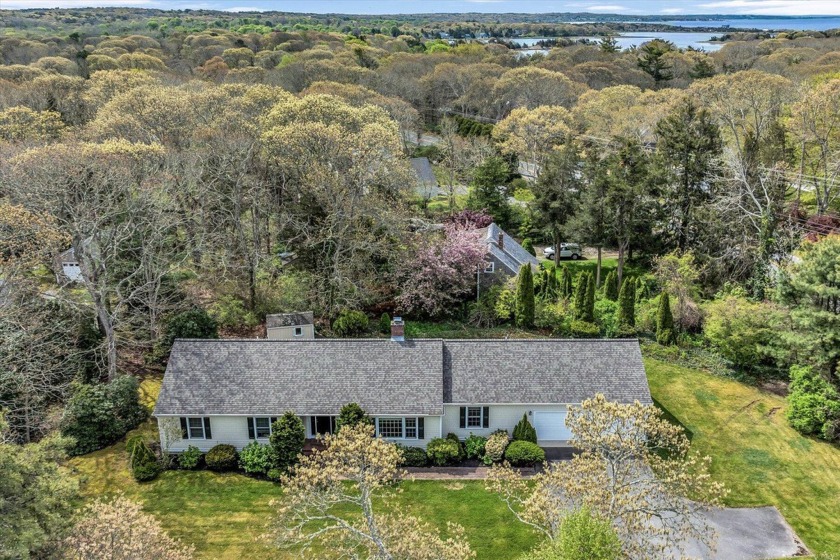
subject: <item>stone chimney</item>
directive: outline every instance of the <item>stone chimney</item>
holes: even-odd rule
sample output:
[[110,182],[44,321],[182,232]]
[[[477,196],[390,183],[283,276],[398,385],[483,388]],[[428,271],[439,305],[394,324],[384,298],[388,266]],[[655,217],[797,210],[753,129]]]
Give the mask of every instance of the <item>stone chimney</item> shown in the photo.
[[499,232],[498,237],[498,241],[497,245],[500,250],[504,250],[504,234],[503,232]]
[[402,342],[405,340],[404,333],[404,323],[401,317],[394,317],[391,323],[391,341]]

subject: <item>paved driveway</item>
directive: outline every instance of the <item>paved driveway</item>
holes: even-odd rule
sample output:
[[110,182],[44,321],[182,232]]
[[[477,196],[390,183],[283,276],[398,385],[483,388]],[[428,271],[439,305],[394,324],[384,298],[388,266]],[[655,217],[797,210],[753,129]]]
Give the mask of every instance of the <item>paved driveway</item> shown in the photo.
[[718,533],[717,550],[713,555],[697,546],[689,546],[686,551],[688,556],[708,560],[762,560],[798,556],[809,553],[778,510],[772,506],[753,508],[725,508],[707,512],[703,514]]

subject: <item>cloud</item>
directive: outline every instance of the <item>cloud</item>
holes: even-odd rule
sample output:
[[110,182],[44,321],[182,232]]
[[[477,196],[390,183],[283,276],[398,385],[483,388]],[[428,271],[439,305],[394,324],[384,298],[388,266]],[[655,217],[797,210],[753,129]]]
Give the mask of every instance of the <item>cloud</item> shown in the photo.
[[250,6],[235,6],[233,7],[224,8],[224,11],[231,12],[262,12],[266,10],[258,7]]
[[117,5],[125,7],[164,7],[156,0],[47,0],[2,0],[2,9],[39,9],[60,8],[111,7]]
[[800,15],[804,14],[835,15],[840,15],[840,3],[836,0],[723,0],[715,2],[700,4],[698,7],[713,10],[733,10],[740,14],[761,15]]
[[588,11],[597,11],[612,12],[631,11],[627,7],[620,5],[591,5],[584,8]]
[[668,14],[679,14],[684,12],[685,11],[681,8],[665,8],[661,10],[660,9],[661,13]]

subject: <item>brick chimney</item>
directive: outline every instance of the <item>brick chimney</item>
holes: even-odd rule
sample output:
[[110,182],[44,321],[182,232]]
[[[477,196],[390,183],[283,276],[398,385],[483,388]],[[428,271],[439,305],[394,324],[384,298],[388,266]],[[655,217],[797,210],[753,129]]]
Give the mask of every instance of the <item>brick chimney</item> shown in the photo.
[[401,342],[405,340],[404,333],[404,323],[401,317],[394,317],[391,323],[391,341]]
[[498,237],[498,241],[497,245],[500,250],[504,250],[504,234],[503,232],[499,232]]

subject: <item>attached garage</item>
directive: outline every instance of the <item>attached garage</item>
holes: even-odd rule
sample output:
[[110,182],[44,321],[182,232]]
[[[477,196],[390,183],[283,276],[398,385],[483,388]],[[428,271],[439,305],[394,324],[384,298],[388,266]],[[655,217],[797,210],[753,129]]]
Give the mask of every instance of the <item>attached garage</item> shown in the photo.
[[533,411],[533,424],[537,433],[538,443],[549,442],[567,441],[572,438],[572,433],[566,426],[567,411]]

